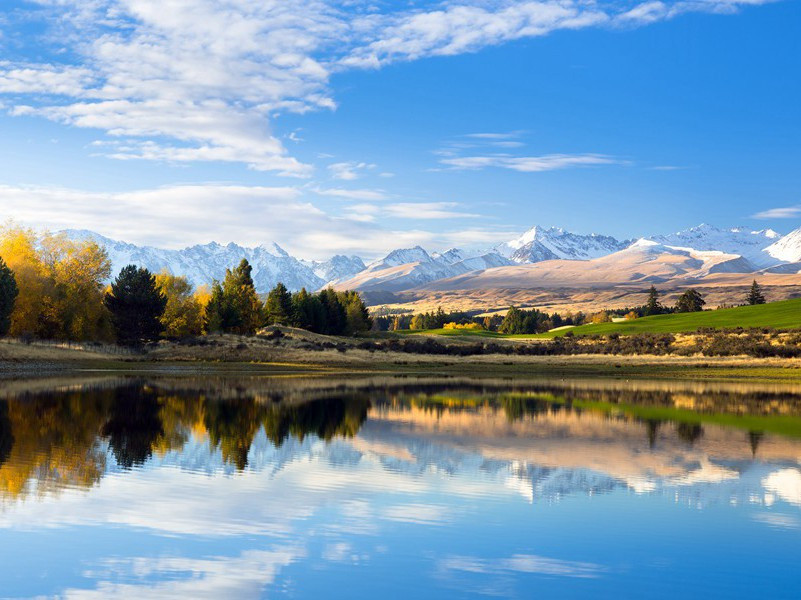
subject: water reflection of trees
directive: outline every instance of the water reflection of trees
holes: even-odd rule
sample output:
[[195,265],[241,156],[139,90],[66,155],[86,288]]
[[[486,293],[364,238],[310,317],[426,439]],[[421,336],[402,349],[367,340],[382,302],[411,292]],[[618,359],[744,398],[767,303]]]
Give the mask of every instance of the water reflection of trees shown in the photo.
[[301,403],[266,403],[247,396],[219,400],[212,396],[171,392],[166,394],[146,385],[131,384],[111,389],[44,393],[21,399],[0,401],[0,493],[14,497],[72,486],[89,487],[98,482],[105,472],[109,454],[122,469],[130,469],[143,464],[152,456],[181,450],[191,437],[207,439],[212,450],[219,449],[224,462],[242,471],[248,464],[248,455],[256,435],[262,430],[273,445],[280,446],[290,437],[302,440],[311,434],[327,441],[355,435],[366,418],[370,403],[365,395],[351,395]]

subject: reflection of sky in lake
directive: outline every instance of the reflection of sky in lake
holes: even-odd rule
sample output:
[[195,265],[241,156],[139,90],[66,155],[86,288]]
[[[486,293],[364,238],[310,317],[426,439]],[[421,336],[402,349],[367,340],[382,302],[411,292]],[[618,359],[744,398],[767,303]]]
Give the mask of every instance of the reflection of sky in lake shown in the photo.
[[[108,452],[105,474],[93,487],[32,488],[25,496],[5,498],[0,517],[0,597],[139,598],[376,597],[462,597],[472,594],[507,597],[622,596],[676,597],[799,597],[794,569],[801,555],[801,441],[765,434],[754,451],[747,431],[708,425],[692,444],[678,437],[673,423],[663,423],[651,441],[643,423],[594,413],[541,413],[515,421],[492,409],[433,411],[375,404],[356,436],[325,442],[316,437],[289,438],[277,449],[260,429],[252,441],[245,470],[233,468],[200,432],[192,432],[181,449],[154,454],[144,465],[125,471]],[[99,451],[106,452],[107,442],[99,438]]]

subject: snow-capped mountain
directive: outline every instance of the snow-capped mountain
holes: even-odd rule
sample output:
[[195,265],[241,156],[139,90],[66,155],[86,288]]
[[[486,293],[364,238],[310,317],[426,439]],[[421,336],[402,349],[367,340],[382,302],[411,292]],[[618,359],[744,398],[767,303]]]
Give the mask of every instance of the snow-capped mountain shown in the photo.
[[[741,227],[722,229],[706,224],[701,225],[667,235],[659,235],[648,238],[661,244],[674,247],[689,248],[700,251],[720,251],[725,253],[738,255],[749,261],[755,267],[759,269],[774,265],[780,260],[788,260],[782,257],[783,251],[778,248],[773,255],[767,249],[776,246],[782,235],[770,229],[757,230]],[[796,258],[788,261],[794,262],[801,259],[801,232],[796,242],[797,251]]]
[[335,287],[339,289],[346,289],[394,291],[410,288],[437,280],[453,277],[469,272],[513,264],[509,260],[496,252],[480,253],[471,253],[458,249],[451,249],[446,252],[430,254],[420,246],[411,248],[394,250],[386,256],[369,264],[365,270],[348,279],[336,282]]
[[131,264],[145,267],[154,273],[166,270],[174,274],[185,276],[194,286],[207,285],[216,279],[220,281],[224,278],[226,269],[234,267],[245,257],[253,268],[253,281],[258,292],[266,293],[280,281],[291,290],[298,290],[303,287],[313,291],[319,288],[328,281],[317,275],[311,268],[289,254],[276,244],[272,244],[249,248],[230,243],[224,246],[213,242],[203,245],[198,245],[180,250],[174,250],[135,245],[110,239],[90,231],[78,230],[69,230],[64,233],[73,240],[92,240],[105,247],[112,262],[112,273],[116,274],[125,266]]
[[326,261],[300,261],[306,266],[310,268],[312,272],[326,282],[330,282],[343,279],[349,278],[364,270],[366,266],[360,257],[356,256],[335,255],[330,259]]
[[[575,234],[556,227],[533,227],[517,238],[489,250],[475,251],[453,248],[446,251],[430,253],[420,246],[396,249],[366,265],[360,257],[337,255],[326,261],[303,261],[292,256],[275,243],[249,248],[232,243],[224,246],[213,242],[178,250],[168,250],[116,241],[92,232],[72,230],[66,232],[72,239],[93,239],[107,248],[115,273],[128,264],[142,265],[155,272],[165,270],[185,276],[196,286],[223,279],[226,270],[246,258],[253,267],[253,277],[258,291],[264,293],[281,281],[291,290],[316,290],[330,283],[338,289],[397,292],[423,286],[428,289],[441,280],[447,290],[451,284],[447,280],[458,277],[461,286],[474,284],[479,287],[495,285],[505,288],[540,287],[557,282],[564,286],[592,280],[596,284],[616,281],[666,281],[675,278],[698,277],[724,273],[801,273],[801,228],[785,236],[769,229],[757,230],[741,227],[724,229],[702,224],[676,233],[625,240],[598,234]],[[529,269],[544,261],[556,261],[545,269]]]
[[764,249],[764,253],[777,260],[789,263],[794,263],[801,262],[801,227],[782,237],[777,236],[779,239]]
[[562,259],[573,260],[586,260],[603,256],[623,249],[631,244],[631,240],[620,241],[613,237],[595,234],[585,235],[575,234],[558,227],[548,227],[534,226],[517,239],[502,244],[495,248],[497,252],[517,263],[533,263],[548,260]]

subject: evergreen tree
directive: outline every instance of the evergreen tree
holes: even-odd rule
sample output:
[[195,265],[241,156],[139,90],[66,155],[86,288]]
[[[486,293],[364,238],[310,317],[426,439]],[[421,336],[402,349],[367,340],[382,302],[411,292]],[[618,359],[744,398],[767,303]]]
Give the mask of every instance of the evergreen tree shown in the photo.
[[146,269],[131,264],[123,268],[111,287],[111,291],[105,295],[104,304],[109,310],[118,341],[122,344],[133,345],[158,339],[162,326],[160,319],[165,310],[167,299],[158,289],[155,277]]
[[319,299],[323,309],[324,321],[320,333],[331,335],[342,335],[346,333],[347,329],[347,318],[345,310],[340,302],[336,292],[332,288],[328,288],[319,292]]
[[318,333],[322,331],[324,325],[325,317],[323,307],[317,295],[309,294],[304,287],[297,293],[292,295],[292,324],[297,327]]
[[226,321],[226,317],[227,309],[223,292],[222,287],[218,281],[214,280],[212,285],[211,296],[205,308],[204,329],[205,333],[218,333],[223,331]]
[[685,291],[679,298],[676,305],[676,312],[682,313],[702,311],[705,303],[700,293],[691,288]]
[[239,265],[233,270],[227,270],[222,286],[223,300],[223,318],[222,331],[244,335],[252,335],[262,323],[262,306],[255,289],[251,274],[253,269],[246,259],[242,259]]
[[6,264],[2,258],[0,258],[0,335],[7,335],[11,326],[11,317],[19,291],[14,274]]
[[291,295],[283,283],[279,282],[269,293],[265,303],[264,311],[266,324],[294,325],[292,298]]
[[357,291],[346,291],[338,293],[338,299],[345,309],[346,319],[346,331],[351,335],[370,330],[372,327],[372,321],[367,308]]
[[644,316],[648,316],[661,314],[663,312],[663,308],[659,301],[659,294],[655,287],[651,286],[646,304],[643,312]]
[[524,317],[523,311],[513,306],[511,306],[498,329],[499,333],[510,334],[514,334],[523,333],[524,329]]
[[747,296],[747,301],[749,305],[765,304],[765,298],[759,285],[756,280],[754,280]]

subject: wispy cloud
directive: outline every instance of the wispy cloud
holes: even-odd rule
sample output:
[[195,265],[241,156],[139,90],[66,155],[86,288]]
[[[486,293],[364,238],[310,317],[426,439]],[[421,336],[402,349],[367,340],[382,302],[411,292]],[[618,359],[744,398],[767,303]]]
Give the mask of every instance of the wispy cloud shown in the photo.
[[332,178],[342,180],[349,181],[359,179],[365,171],[373,169],[377,166],[376,165],[363,162],[341,162],[332,164],[328,166],[328,169],[331,174]]
[[789,207],[774,208],[759,212],[753,215],[752,218],[761,219],[789,219],[801,216],[801,206],[793,206]]
[[[278,2],[254,2],[250,0],[173,0],[165,3],[152,0],[42,0],[21,13],[20,22],[8,19],[6,31],[38,19],[49,31],[35,40],[37,56],[61,57],[42,62],[0,61],[0,93],[12,115],[38,116],[67,125],[99,131],[119,144],[108,153],[112,158],[185,162],[192,161],[241,162],[255,169],[302,177],[309,176],[313,167],[292,157],[271,128],[275,115],[336,108],[329,81],[333,73],[356,68],[376,68],[392,62],[460,54],[518,39],[592,27],[640,26],[691,11],[725,13],[769,0],[692,0],[603,3],[568,0],[553,2],[538,0],[446,0],[421,9],[409,3],[343,3],[336,0],[282,0]],[[513,141],[491,132],[475,134],[488,140]],[[342,171],[345,178],[357,171]]]
[[318,188],[313,191],[319,195],[335,197],[352,200],[371,201],[377,201],[384,200],[388,197],[383,190],[365,189],[350,189],[336,188],[322,189]]
[[473,216],[456,210],[454,203],[408,203],[392,204],[350,203],[328,212],[305,199],[302,189],[295,187],[266,187],[205,184],[201,185],[180,185],[115,193],[103,193],[61,188],[0,186],[0,211],[4,217],[26,225],[54,230],[71,229],[89,229],[111,238],[139,244],[176,248],[213,241],[224,243],[231,241],[252,246],[275,241],[294,255],[306,258],[326,258],[333,254],[344,253],[373,257],[398,247],[421,245],[438,248],[469,244],[497,243],[511,237],[514,232],[487,228],[453,228],[438,232],[421,229],[403,230],[378,220],[382,217],[401,219],[441,219]]
[[576,155],[564,154],[553,154],[538,156],[524,156],[520,157],[503,154],[495,154],[493,155],[473,156],[446,158],[441,159],[439,163],[457,170],[476,170],[488,168],[500,168],[529,173],[558,170],[573,167],[607,165],[623,165],[629,163],[624,160],[600,154],[580,154]]
[[432,202],[430,203],[399,203],[391,204],[385,207],[385,212],[389,215],[393,217],[408,219],[420,219],[424,220],[439,219],[468,218],[475,218],[481,215],[462,212],[454,210],[458,205],[458,203],[452,202]]

